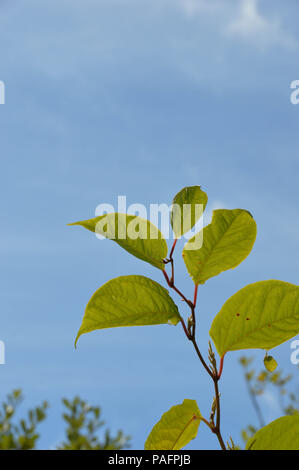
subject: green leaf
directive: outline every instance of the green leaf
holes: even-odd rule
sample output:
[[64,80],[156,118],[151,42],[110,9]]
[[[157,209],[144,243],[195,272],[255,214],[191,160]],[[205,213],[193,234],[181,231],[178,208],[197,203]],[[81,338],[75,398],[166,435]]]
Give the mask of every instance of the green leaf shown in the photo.
[[195,284],[203,284],[210,278],[219,274],[224,271],[234,268],[240,264],[248,255],[252,248],[256,238],[256,224],[250,213],[243,209],[228,210],[222,209],[213,211],[213,215],[212,222],[188,241],[183,250],[183,256],[187,269]]
[[138,216],[116,213],[107,214],[91,219],[69,224],[70,225],[79,225],[106,238],[113,240],[128,252],[160,269],[164,268],[163,259],[166,258],[168,249],[166,241],[159,229],[149,221]]
[[180,320],[178,309],[166,289],[156,282],[144,276],[131,275],[121,277],[111,280],[97,290],[91,298],[86,308],[82,324],[78,333],[75,344],[81,335],[95,330],[116,327],[154,325],[166,323],[176,325]]
[[295,285],[281,281],[275,280],[269,280],[251,284],[243,288],[227,300],[213,322],[211,327],[210,334],[221,357],[229,351],[258,348],[268,350],[277,346],[295,336],[299,333],[299,287]]
[[201,217],[206,206],[208,199],[207,194],[203,191],[202,191],[200,186],[184,187],[174,198],[172,203],[171,220],[171,224],[176,237],[179,238],[185,233],[191,230],[192,228]]
[[299,450],[299,415],[294,415],[290,416],[284,416],[272,422],[268,425],[262,428],[247,442],[246,449],[249,450]]
[[264,359],[264,364],[266,369],[270,372],[271,372],[275,371],[278,365],[277,361],[274,358],[274,357],[266,355]]
[[185,399],[182,404],[174,406],[168,411],[162,415],[161,419],[153,428],[145,443],[145,450],[178,450],[187,445],[190,441],[196,437],[201,418],[201,414],[195,400]]

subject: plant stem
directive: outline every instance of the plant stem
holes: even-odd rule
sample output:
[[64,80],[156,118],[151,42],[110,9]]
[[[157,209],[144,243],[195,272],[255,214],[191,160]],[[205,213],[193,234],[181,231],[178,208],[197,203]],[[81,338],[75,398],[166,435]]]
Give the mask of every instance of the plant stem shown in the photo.
[[164,276],[169,287],[176,291],[186,303],[190,306],[190,303],[193,303],[187,299],[186,298],[176,287],[175,285],[174,287],[173,281],[170,280],[165,270],[162,270]]
[[189,339],[192,341],[193,345],[198,356],[203,366],[206,370],[207,372],[214,381],[214,376],[212,372],[205,361],[199,349],[195,339],[193,338]]
[[188,339],[190,339],[189,336],[189,334],[183,318],[181,316],[180,320],[183,327],[185,333]]
[[173,244],[172,249],[171,249],[169,258],[172,259],[172,257],[177,241],[177,239],[175,239]]
[[220,415],[221,417],[220,408],[220,396],[219,392],[218,383],[219,378],[218,377],[214,377],[214,383],[216,402],[216,410],[217,414],[216,419],[216,425],[213,431],[216,435],[217,437],[222,450],[226,450],[226,446],[225,445],[221,434],[220,425]]
[[173,253],[176,245],[177,239],[173,243],[169,258],[163,262],[166,264],[171,262],[171,270],[172,274],[170,279],[164,268],[162,271],[168,286],[176,292],[189,307],[191,311],[191,326],[187,328],[183,318],[180,319],[184,331],[186,336],[192,343],[200,361],[206,371],[213,380],[215,392],[216,412],[216,426],[213,421],[209,424],[204,418],[203,420],[217,437],[222,450],[227,450],[221,434],[220,425],[220,418],[221,414],[220,407],[220,397],[218,383],[222,374],[224,355],[220,361],[219,373],[215,365],[215,370],[212,370],[207,364],[200,351],[195,338],[196,328],[196,319],[195,310],[197,299],[198,285],[195,285],[194,296],[193,302],[187,299],[184,295],[174,284],[174,268]]
[[205,418],[201,416],[201,420],[208,426],[210,430],[212,430],[211,425]]
[[224,361],[224,356],[226,355],[223,355],[220,360],[220,365],[218,375],[218,379],[220,380],[222,374]]
[[195,309],[196,306],[197,298],[198,289],[198,285],[195,285],[194,295],[194,299],[193,303]]

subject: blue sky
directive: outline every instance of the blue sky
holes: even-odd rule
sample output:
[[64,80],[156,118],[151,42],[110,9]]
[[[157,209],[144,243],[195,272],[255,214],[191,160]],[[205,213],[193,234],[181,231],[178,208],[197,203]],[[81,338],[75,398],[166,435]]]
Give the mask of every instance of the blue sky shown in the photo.
[[[170,203],[174,194],[186,185],[200,184],[209,194],[209,207],[244,208],[250,210],[258,223],[258,236],[252,255],[239,267],[210,280],[199,291],[200,342],[204,353],[207,349],[206,340],[212,319],[229,296],[248,283],[271,278],[298,283],[298,189],[299,107],[290,104],[290,82],[299,78],[298,2],[212,0],[47,0],[0,1],[0,79],[6,84],[6,104],[0,106],[1,190],[1,263],[0,267],[1,319],[0,339],[6,343],[6,366],[0,366],[1,398],[13,388],[23,387],[27,407],[47,398],[51,404],[48,421],[42,428],[41,448],[54,447],[63,438],[60,397],[77,395],[103,407],[103,416],[114,430],[120,427],[133,436],[133,448],[142,448],[148,432],[164,411],[186,398],[196,398],[203,413],[208,414],[212,389],[180,328],[166,326],[108,330],[83,336],[75,352],[73,344],[87,302],[94,291],[107,280],[124,274],[142,274],[164,282],[158,270],[132,257],[112,242],[98,240],[84,229],[67,227],[66,223],[94,216],[95,207],[102,202],[116,204],[118,195],[126,195],[129,203]],[[240,442],[239,431],[246,424],[256,422],[237,363],[239,354],[234,353],[227,357],[221,386],[223,434]],[[201,426],[199,435],[189,448],[218,448],[215,439]],[[296,374],[290,362],[290,343],[285,343],[274,352],[281,365]],[[280,414],[275,398],[269,395],[263,402],[266,418],[271,421]],[[179,255],[177,281],[187,293],[192,291],[192,286]],[[261,365],[263,353],[258,351],[253,353]]]

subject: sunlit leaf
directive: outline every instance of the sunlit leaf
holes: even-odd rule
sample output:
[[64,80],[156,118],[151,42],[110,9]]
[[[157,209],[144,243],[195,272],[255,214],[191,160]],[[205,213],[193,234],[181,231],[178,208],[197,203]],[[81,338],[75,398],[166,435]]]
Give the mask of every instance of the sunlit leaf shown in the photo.
[[196,437],[201,418],[201,415],[195,400],[185,399],[182,404],[174,406],[170,410],[163,414],[160,420],[153,428],[145,443],[145,450],[180,450]]
[[91,298],[86,308],[84,317],[76,339],[76,343],[81,335],[95,330],[116,327],[154,325],[166,323],[175,325],[180,321],[180,316],[177,307],[169,295],[167,290],[155,281],[143,276],[130,275],[121,277],[111,280],[97,290]]
[[257,348],[268,350],[277,346],[295,336],[299,333],[299,287],[295,285],[281,281],[275,280],[263,281],[248,285],[229,298],[213,321],[210,332],[210,334],[221,356],[228,351]]
[[207,194],[203,191],[202,191],[200,186],[184,187],[174,198],[172,203],[173,205],[171,215],[171,224],[176,238],[180,238],[185,233],[191,230],[202,215],[208,200]]
[[163,259],[166,258],[168,249],[166,241],[159,229],[149,221],[138,216],[116,213],[107,214],[91,219],[69,224],[70,225],[79,225],[103,237],[113,240],[128,252],[160,269],[164,268]]
[[299,415],[294,415],[292,416],[284,416],[272,422],[258,431],[247,443],[246,448],[248,450],[299,450]]
[[[240,264],[248,255],[252,248],[256,238],[256,224],[250,213],[245,210],[239,209],[232,210],[220,209],[213,212],[212,222],[188,241],[183,250],[183,256],[187,269],[195,284],[203,284],[210,278],[219,274],[224,271],[234,268]],[[199,247],[195,246],[200,242]]]

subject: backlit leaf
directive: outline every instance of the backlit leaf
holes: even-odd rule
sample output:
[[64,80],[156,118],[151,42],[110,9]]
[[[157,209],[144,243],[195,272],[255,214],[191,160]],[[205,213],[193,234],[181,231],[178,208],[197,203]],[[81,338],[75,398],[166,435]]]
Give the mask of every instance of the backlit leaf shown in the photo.
[[177,193],[172,202],[171,223],[176,238],[180,238],[185,233],[191,230],[192,228],[201,217],[206,206],[208,199],[207,194],[203,191],[202,191],[200,186],[184,187],[179,193]]
[[247,442],[246,449],[249,450],[299,450],[299,415],[294,415],[290,416],[284,416],[272,422],[268,425],[262,428]]
[[95,330],[116,327],[154,325],[166,323],[176,325],[180,319],[178,309],[166,289],[156,282],[144,276],[131,275],[121,277],[111,280],[97,290],[91,298],[86,308],[84,317],[76,339],[76,343],[81,335]]
[[299,333],[299,286],[276,280],[269,280],[251,284],[245,287],[229,298],[213,321],[210,332],[210,334],[217,348],[218,352],[221,356],[227,352],[236,350],[258,348],[268,350],[277,346],[295,336]]
[[162,415],[161,419],[153,428],[145,443],[145,450],[177,450],[181,449],[197,436],[198,429],[201,419],[201,415],[195,400],[185,399],[182,404],[174,406],[168,411]]
[[68,225],[79,225],[103,237],[113,240],[128,252],[160,269],[164,268],[163,259],[166,258],[168,249],[166,241],[159,229],[149,221],[138,216],[116,213],[110,213],[94,218],[70,224]]
[[[212,222],[188,241],[183,250],[183,256],[187,269],[195,284],[203,284],[210,278],[217,275],[226,270],[234,268],[240,264],[248,255],[252,248],[256,238],[256,224],[250,213],[245,210],[239,209],[232,210],[220,209],[213,212]],[[199,242],[199,247],[196,246]]]

